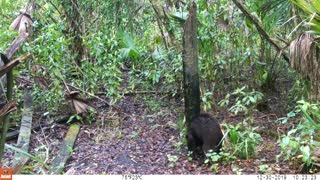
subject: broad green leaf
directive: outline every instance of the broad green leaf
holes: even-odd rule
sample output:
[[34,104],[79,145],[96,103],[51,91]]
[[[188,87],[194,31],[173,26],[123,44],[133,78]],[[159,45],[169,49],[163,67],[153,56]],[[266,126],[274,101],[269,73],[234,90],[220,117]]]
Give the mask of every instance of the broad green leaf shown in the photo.
[[249,97],[251,102],[254,103],[256,103],[256,100],[252,97],[251,96]]
[[287,116],[289,118],[297,116],[295,115],[297,114],[292,111],[288,113]]
[[290,141],[289,136],[288,138],[287,136],[282,139],[282,144],[287,145],[288,145]]

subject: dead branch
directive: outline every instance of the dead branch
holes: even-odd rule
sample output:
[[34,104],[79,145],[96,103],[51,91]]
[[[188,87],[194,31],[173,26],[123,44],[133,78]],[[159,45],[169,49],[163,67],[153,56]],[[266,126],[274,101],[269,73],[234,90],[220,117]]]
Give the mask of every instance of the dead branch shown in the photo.
[[113,108],[119,113],[123,113],[124,112],[120,109],[121,108],[115,105],[112,105],[107,101],[95,95],[90,93],[90,92],[85,91],[70,84],[66,84],[69,86],[88,95],[97,99],[105,103],[106,103],[106,105]]
[[5,54],[9,60],[10,58],[11,60],[12,55],[17,52],[20,47],[25,40],[29,37],[29,34],[20,34],[13,42],[9,47]]
[[10,101],[7,103],[1,108],[0,113],[0,119],[1,119],[7,115],[11,112],[15,111],[16,109],[16,102],[14,101]]
[[[281,52],[282,50],[282,48],[277,45],[270,37],[268,34],[263,28],[260,24],[258,20],[253,16],[251,15],[241,3],[236,0],[232,0],[236,5],[243,13],[256,27],[258,31],[271,45],[275,47],[278,52]],[[282,57],[286,60],[286,62],[290,64],[289,59],[284,53],[281,53]]]
[[[11,61],[0,68],[0,78],[10,71],[11,69],[20,63],[25,59],[30,56],[30,53],[27,53],[23,55],[16,59],[12,61]],[[5,55],[1,54],[1,58],[4,60],[6,58],[3,58],[4,56]]]
[[156,8],[152,1],[153,0],[149,0],[150,4],[151,4],[154,11],[156,15],[156,18],[159,29],[163,40],[163,44],[164,44],[166,50],[168,50],[168,46],[166,41],[166,37],[165,37],[161,22],[159,13]]

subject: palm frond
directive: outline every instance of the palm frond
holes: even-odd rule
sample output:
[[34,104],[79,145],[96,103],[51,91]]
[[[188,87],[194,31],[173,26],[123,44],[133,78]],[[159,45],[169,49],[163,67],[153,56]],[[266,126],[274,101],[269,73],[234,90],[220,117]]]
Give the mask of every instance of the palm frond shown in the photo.
[[269,25],[270,25],[270,28],[277,24],[282,24],[292,17],[292,5],[290,1],[291,0],[267,0],[267,1],[263,3],[259,9],[259,14],[260,12],[261,16],[263,19],[264,24]]
[[290,44],[290,63],[292,68],[311,81],[311,99],[316,99],[320,98],[320,70],[319,72],[320,65],[319,48],[316,44],[315,39],[310,33],[306,32],[301,35],[295,40]]
[[313,33],[320,35],[320,1],[318,0],[291,0],[294,4],[306,13],[306,17],[311,20],[306,24],[309,25],[311,28]]

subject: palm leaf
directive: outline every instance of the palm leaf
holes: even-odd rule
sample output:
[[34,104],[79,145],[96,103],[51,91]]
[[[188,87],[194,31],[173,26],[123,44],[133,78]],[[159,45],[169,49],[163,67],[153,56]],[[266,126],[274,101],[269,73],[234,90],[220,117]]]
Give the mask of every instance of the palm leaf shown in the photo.
[[315,11],[315,10],[311,4],[305,0],[293,0],[291,1],[301,9],[307,13],[309,14],[313,14]]
[[311,0],[311,2],[313,6],[316,10],[318,12],[320,12],[320,1],[318,0]]
[[[275,26],[281,25],[285,22],[292,17],[292,3],[288,0],[265,0],[262,5],[259,7],[258,12],[261,15],[262,21],[265,27],[268,31],[273,31]],[[292,23],[286,23],[286,25],[292,25]]]
[[35,161],[39,162],[40,163],[44,163],[42,162],[44,161],[39,158],[33,155],[18,148],[8,144],[5,144],[5,147],[11,149],[16,152],[20,153],[30,158]]
[[318,34],[320,34],[320,1],[318,0],[291,0],[295,5],[301,9],[306,13],[308,18],[310,18],[310,20],[307,24],[308,26],[309,24],[311,28],[313,33]]

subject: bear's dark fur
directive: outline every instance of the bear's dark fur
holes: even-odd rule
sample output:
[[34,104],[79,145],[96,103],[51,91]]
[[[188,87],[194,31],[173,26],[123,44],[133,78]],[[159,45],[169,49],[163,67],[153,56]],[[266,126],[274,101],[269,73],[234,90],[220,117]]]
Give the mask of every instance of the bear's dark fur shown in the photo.
[[219,123],[210,115],[206,113],[201,113],[200,116],[193,119],[188,128],[187,140],[188,142],[188,150],[193,152],[195,154],[205,155],[209,150],[213,150],[215,152],[219,153],[222,146],[220,142],[223,137],[222,131],[221,131]]

